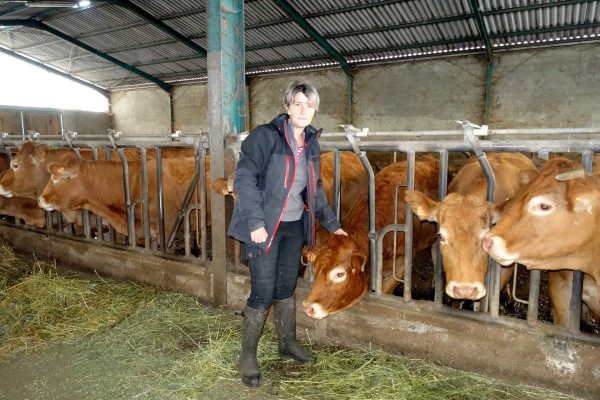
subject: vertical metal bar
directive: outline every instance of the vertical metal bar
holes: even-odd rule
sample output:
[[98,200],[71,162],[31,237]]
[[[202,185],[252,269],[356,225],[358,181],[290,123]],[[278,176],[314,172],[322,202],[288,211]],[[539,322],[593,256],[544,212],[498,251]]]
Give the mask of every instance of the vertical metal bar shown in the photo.
[[[583,272],[579,271],[573,271],[573,282],[570,305],[569,308],[571,317],[569,321],[569,330],[577,333],[580,329],[580,325],[582,304],[583,284],[583,278],[584,280]],[[588,150],[583,152],[582,151],[581,162],[586,172],[590,173],[592,172],[593,156],[593,152]]]
[[[85,209],[84,208],[81,212],[82,214],[82,218],[84,233],[85,238],[89,239],[91,238],[91,234],[90,215],[89,210]],[[73,147],[69,141],[69,145],[71,148],[77,155],[79,159],[82,159],[79,148],[73,148]]]
[[346,136],[352,147],[354,152],[358,155],[369,179],[368,199],[369,213],[369,246],[370,256],[369,260],[370,264],[370,275],[369,290],[376,291],[377,282],[382,281],[382,276],[376,271],[381,270],[381,265],[382,261],[380,257],[377,257],[377,234],[375,222],[375,178],[373,170],[367,157],[365,152],[359,149],[357,141],[353,134],[353,126],[346,127]]
[[24,117],[24,113],[22,109],[20,111],[20,119],[21,129],[21,133],[23,137],[24,138],[25,138],[26,130]]
[[[406,214],[405,221],[406,229],[405,233],[404,260],[404,267],[405,269],[404,274],[403,297],[405,301],[412,299],[412,275],[413,225],[413,214],[411,209],[406,203]],[[407,151],[407,189],[414,189],[415,185],[415,180],[414,176],[415,172],[415,151]]]
[[333,149],[334,161],[334,171],[333,194],[333,209],[339,221],[341,217],[341,202],[340,179],[340,160],[341,154],[338,149]]
[[128,235],[128,240],[129,246],[134,247],[136,244],[135,217],[135,211],[132,205],[130,187],[129,167],[128,162],[125,156],[122,148],[117,149],[117,153],[122,163],[124,183],[125,207],[127,219]]
[[527,319],[527,323],[531,326],[537,323],[538,317],[540,284],[541,280],[541,270],[531,270],[530,273],[530,280],[528,302]]
[[84,236],[89,239],[91,236],[90,218],[88,210],[82,210],[82,218],[83,222]]
[[490,292],[488,293],[489,299],[489,312],[492,317],[495,318],[499,316],[500,294],[500,282],[501,268],[499,264],[488,257],[488,272],[491,276],[490,283]]
[[[443,274],[443,270],[439,240],[436,239],[435,247],[434,274],[434,283],[435,287],[434,302],[439,305],[443,304],[444,287]],[[439,196],[438,200],[442,200],[446,196],[447,192],[448,164],[448,150],[441,150],[439,154],[440,161],[439,182]]]
[[191,256],[191,242],[190,244],[191,231],[190,224],[191,226],[190,216],[192,210],[196,210],[197,213],[199,208],[195,205],[193,205],[188,207],[185,211],[184,218],[184,238],[185,256]]
[[60,113],[60,130],[60,134],[64,136],[65,135],[64,126],[64,118],[63,111],[61,108]]
[[[112,244],[116,242],[116,234],[114,229],[112,225],[109,224],[108,230],[109,240]],[[105,150],[105,160],[110,160],[111,158],[111,149],[112,148],[108,147]]]
[[[202,253],[200,257],[202,263],[206,263],[207,257],[207,230],[206,226],[207,222],[207,203],[206,199],[207,193],[206,170],[206,149],[201,144],[200,149],[200,161],[199,165],[200,169],[201,190],[200,201],[200,226],[199,228],[201,233],[200,237],[201,241],[200,245]],[[195,156],[198,158],[198,155]]]
[[144,246],[146,250],[149,250],[151,245],[151,231],[150,227],[149,204],[149,190],[148,179],[147,156],[147,152],[145,147],[141,147],[140,150],[141,172],[142,176],[142,194],[143,198],[142,205],[142,214],[144,237]]
[[[99,241],[104,241],[102,219],[100,216],[96,215],[96,235]],[[98,148],[93,146],[92,150],[93,158],[96,162],[99,158],[98,153]]]
[[156,151],[156,165],[157,187],[158,209],[159,245],[161,252],[166,252],[165,241],[164,213],[164,204],[163,181],[163,174],[162,165],[161,148],[157,146]]
[[52,211],[47,211],[45,212],[46,224],[46,229],[47,229],[52,232],[53,226]]

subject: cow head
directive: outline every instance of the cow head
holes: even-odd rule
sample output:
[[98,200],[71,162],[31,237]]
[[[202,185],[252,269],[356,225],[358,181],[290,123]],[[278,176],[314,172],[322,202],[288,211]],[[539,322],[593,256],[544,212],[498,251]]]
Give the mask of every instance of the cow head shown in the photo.
[[481,242],[490,228],[495,216],[494,205],[475,196],[456,193],[451,193],[440,202],[436,202],[420,192],[408,189],[405,193],[405,200],[419,219],[438,223],[439,228],[438,235],[444,268],[446,276],[446,292],[451,298],[477,300],[486,295],[485,283],[488,261],[486,253],[482,250]]
[[44,163],[46,154],[50,147],[46,145],[29,141],[24,143],[21,149],[12,159],[10,163],[10,167],[0,181],[0,195],[7,197],[19,196],[27,198],[36,199],[44,188],[48,180],[49,176]]
[[335,235],[330,235],[325,245],[321,247],[314,263],[314,284],[307,298],[303,303],[305,313],[310,317],[321,319],[331,314],[339,312],[348,308],[360,300],[368,290],[368,280],[366,267],[368,256],[364,252],[360,251],[355,240],[351,237]]
[[226,178],[219,178],[215,180],[210,184],[210,188],[212,192],[225,196],[230,195],[234,198],[236,197],[236,193],[234,190],[233,184],[234,176],[235,172],[233,172]]
[[63,164],[53,163],[49,164],[47,170],[50,175],[50,179],[43,191],[38,199],[39,206],[47,211],[58,210],[62,211],[67,210],[75,210],[84,208],[84,198],[79,191],[82,185],[72,183],[79,178],[78,177],[80,166],[78,162],[68,164]]
[[525,191],[513,201],[512,205],[505,213],[498,224],[486,235],[483,245],[484,250],[502,265],[508,265],[514,262],[519,262],[530,268],[543,269],[558,269],[566,267],[578,269],[588,263],[585,259],[595,246],[594,241],[598,235],[597,228],[600,222],[600,186],[596,177],[570,173],[574,169],[579,168],[579,164],[563,158],[548,160],[537,178],[533,180]]

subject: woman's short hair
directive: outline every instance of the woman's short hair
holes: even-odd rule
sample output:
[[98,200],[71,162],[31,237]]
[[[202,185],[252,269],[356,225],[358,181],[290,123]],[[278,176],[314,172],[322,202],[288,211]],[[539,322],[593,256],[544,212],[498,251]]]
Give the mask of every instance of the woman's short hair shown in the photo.
[[284,93],[283,100],[284,105],[287,110],[294,99],[296,94],[301,92],[313,103],[315,107],[315,111],[318,112],[320,99],[317,90],[309,83],[305,81],[295,81],[288,86]]

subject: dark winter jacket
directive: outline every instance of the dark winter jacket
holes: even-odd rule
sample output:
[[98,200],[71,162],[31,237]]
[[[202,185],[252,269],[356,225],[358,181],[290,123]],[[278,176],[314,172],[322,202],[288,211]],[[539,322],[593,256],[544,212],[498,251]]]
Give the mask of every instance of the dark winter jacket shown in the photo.
[[[293,132],[286,132],[289,118],[288,114],[281,114],[268,124],[254,128],[241,145],[241,155],[235,173],[234,188],[237,193],[235,206],[228,233],[232,237],[246,243],[252,243],[249,233],[264,226],[268,234],[267,242],[258,245],[268,253],[273,238],[277,232],[292,185],[295,174],[295,159],[290,142],[293,138]],[[313,248],[315,237],[315,217],[319,220],[320,224],[331,233],[342,227],[329,206],[323,191],[320,175],[320,147],[317,140],[321,132],[309,125],[305,130],[305,153],[307,157],[308,184],[303,194],[305,209],[302,218],[304,223],[305,241],[309,251]]]

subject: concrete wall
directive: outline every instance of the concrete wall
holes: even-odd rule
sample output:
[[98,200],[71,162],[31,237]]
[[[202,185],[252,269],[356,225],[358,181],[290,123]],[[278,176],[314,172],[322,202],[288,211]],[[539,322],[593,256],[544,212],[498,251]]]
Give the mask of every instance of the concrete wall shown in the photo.
[[485,71],[486,64],[480,57],[466,56],[377,66],[360,68],[356,70],[354,82],[354,105],[353,109],[354,125],[358,127],[367,127],[372,131],[433,130],[458,128],[454,120],[467,119],[479,122],[483,116]]
[[69,131],[76,132],[80,135],[102,135],[107,133],[107,131],[110,127],[110,117],[108,113],[96,112],[87,112],[81,111],[65,110],[63,113],[63,123],[65,131]]
[[169,96],[166,92],[158,88],[151,89],[142,89],[127,91],[118,91],[111,93],[110,101],[111,105],[111,123],[112,127],[126,135],[163,135],[172,133],[170,112]]
[[545,49],[501,53],[494,73],[490,126],[497,128],[571,127],[600,127],[600,44],[571,45]]
[[202,131],[207,132],[209,127],[208,120],[208,110],[206,105],[208,104],[208,84],[203,84],[180,86],[174,88],[173,93],[173,105],[174,131],[180,130],[183,134],[194,134]]
[[326,131],[342,131],[337,125],[348,123],[347,116],[349,107],[347,89],[348,85],[346,76],[343,72],[336,70],[327,70],[315,72],[298,72],[273,76],[257,77],[249,80],[250,128],[269,122],[280,113],[285,112],[282,99],[284,91],[290,83],[296,80],[305,80],[314,85],[319,93],[320,101],[319,112],[313,120],[312,125],[318,128],[322,128]]
[[[75,131],[82,135],[93,134],[104,134],[110,126],[109,113],[69,110],[62,111],[63,119],[63,129],[66,131]],[[61,134],[60,117],[61,111],[57,109],[31,109],[23,108],[24,112],[25,131],[35,131],[45,135],[56,135]],[[21,120],[19,108],[15,107],[14,109],[0,109],[0,132],[6,132],[12,135],[19,135],[22,133],[21,126]]]

